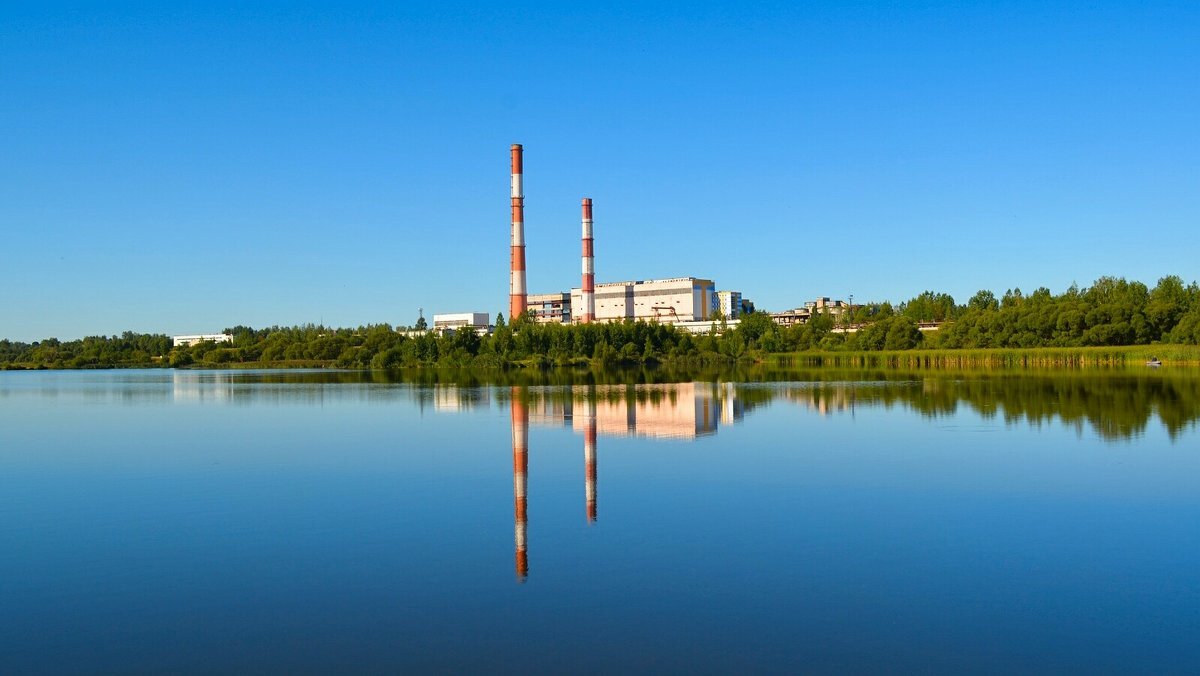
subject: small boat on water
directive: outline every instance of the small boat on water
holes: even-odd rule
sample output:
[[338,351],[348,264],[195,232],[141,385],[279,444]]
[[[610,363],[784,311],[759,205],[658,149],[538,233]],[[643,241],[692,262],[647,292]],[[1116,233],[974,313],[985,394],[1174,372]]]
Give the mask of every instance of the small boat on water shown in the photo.
[[1163,362],[1156,357],[1152,357],[1146,362],[1146,366],[1156,368],[1161,366]]

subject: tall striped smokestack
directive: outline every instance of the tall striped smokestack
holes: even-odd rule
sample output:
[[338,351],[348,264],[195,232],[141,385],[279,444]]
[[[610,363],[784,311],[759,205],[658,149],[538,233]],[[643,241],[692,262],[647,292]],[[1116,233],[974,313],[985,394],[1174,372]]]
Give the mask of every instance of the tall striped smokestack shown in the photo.
[[595,319],[594,276],[594,247],[592,209],[592,199],[583,197],[582,202],[582,307],[580,323],[592,323]]
[[518,581],[524,582],[528,575],[527,541],[527,514],[528,428],[528,410],[525,402],[521,400],[518,388],[511,389],[511,410],[514,496],[515,546],[515,564]]
[[510,295],[509,318],[510,323],[527,311],[527,298],[523,202],[523,147],[519,144],[512,144],[511,149],[511,232],[510,255]]
[[590,393],[587,405],[587,414],[584,431],[585,483],[586,515],[588,523],[594,523],[597,518],[597,506],[596,483],[597,476],[596,457],[597,424],[596,405],[594,393]]

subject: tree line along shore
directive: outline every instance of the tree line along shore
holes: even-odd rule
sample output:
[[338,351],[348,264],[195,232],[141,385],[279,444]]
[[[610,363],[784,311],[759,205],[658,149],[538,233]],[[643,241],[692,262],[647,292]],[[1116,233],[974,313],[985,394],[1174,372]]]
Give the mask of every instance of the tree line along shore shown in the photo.
[[[422,366],[487,368],[653,364],[687,365],[744,362],[804,365],[946,367],[1120,365],[1157,358],[1171,364],[1200,364],[1200,287],[1169,275],[1150,288],[1141,283],[1105,276],[1084,290],[1074,286],[1056,296],[1043,287],[1027,295],[1014,288],[999,297],[982,290],[962,305],[944,293],[927,292],[894,307],[889,302],[856,304],[844,317],[816,314],[806,323],[782,328],[763,312],[744,315],[735,327],[716,320],[709,334],[694,335],[665,324],[645,321],[580,325],[538,324],[523,316],[509,325],[498,315],[495,330],[486,336],[467,331],[445,333],[398,330],[386,323],[339,329],[315,325],[255,329],[239,325],[225,331],[233,341],[173,348],[169,335],[126,332],[119,336],[94,336],[67,342],[52,338],[32,343],[0,340],[0,369],[148,367],[324,367],[383,369]],[[939,331],[920,331],[921,322],[940,322]],[[850,323],[858,329],[852,332],[838,330]]]

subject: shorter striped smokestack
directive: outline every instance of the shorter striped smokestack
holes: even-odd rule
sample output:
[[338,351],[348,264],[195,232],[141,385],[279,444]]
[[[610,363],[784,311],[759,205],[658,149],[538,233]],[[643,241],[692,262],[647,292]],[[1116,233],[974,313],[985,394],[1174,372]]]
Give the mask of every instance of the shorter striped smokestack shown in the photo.
[[519,390],[512,388],[511,410],[514,497],[515,545],[515,564],[518,581],[524,582],[528,575],[527,541],[527,483],[528,461],[528,410],[525,402],[521,401]]
[[527,311],[526,264],[523,207],[523,146],[514,143],[511,147],[511,215],[510,260],[510,291],[509,322],[514,321]]
[[595,319],[594,276],[594,242],[593,233],[592,202],[591,198],[582,198],[582,215],[582,303],[580,323],[592,323]]

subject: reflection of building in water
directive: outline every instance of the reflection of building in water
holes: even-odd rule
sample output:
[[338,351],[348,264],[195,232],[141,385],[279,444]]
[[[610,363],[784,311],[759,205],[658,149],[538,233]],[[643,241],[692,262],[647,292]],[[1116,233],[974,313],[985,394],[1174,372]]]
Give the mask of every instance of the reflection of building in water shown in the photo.
[[[566,391],[556,388],[531,393],[527,388],[512,387],[510,391],[514,494],[516,569],[518,580],[523,582],[528,578],[527,528],[528,425],[532,422],[541,426],[569,426],[583,436],[585,474],[585,511],[587,522],[592,525],[597,519],[597,438],[600,434],[678,439],[694,439],[700,436],[715,433],[719,424],[740,421],[744,414],[744,407],[733,384],[682,383],[678,384],[622,386],[578,386]],[[581,415],[574,415],[578,406]]]
[[[694,438],[716,432],[720,417],[720,404],[713,385],[708,383],[681,383],[670,385],[637,385],[630,391],[627,387],[596,388],[596,428],[598,433],[608,435],[628,435],[658,438]],[[575,421],[575,430],[583,432],[583,421]],[[607,396],[615,392],[621,395],[613,399]]]
[[[715,433],[719,424],[731,424],[743,418],[744,408],[732,383],[721,384],[690,382],[690,383],[599,386],[580,386],[572,388],[570,396],[559,398],[546,396],[529,403],[529,421],[540,426],[570,425],[577,433],[585,433],[588,426],[594,424],[597,433],[603,435],[690,439]],[[588,406],[586,416],[574,416],[574,409],[581,401]]]
[[528,449],[528,426],[529,418],[527,406],[520,399],[517,388],[513,388],[511,409],[513,466],[515,541],[516,573],[520,581],[524,581],[528,574],[527,543],[527,495]]
[[570,425],[573,418],[574,402],[571,397],[559,398],[544,397],[534,402],[529,402],[529,422],[542,426]]
[[438,384],[433,387],[433,400],[434,410],[440,412],[457,412],[477,408],[487,408],[490,404],[490,392],[489,388],[467,387],[459,387],[455,385],[448,385]]
[[794,389],[785,389],[781,391],[781,396],[786,400],[805,407],[823,416],[836,412],[853,411],[855,400],[855,390],[853,386],[848,384],[824,384],[819,386]]
[[174,371],[172,377],[172,394],[174,400],[180,401],[232,400],[234,387],[233,375],[229,373],[208,371]]
[[732,425],[734,422],[742,419],[744,415],[744,407],[743,403],[736,395],[735,387],[733,383],[726,382],[721,384],[720,417],[721,424]]

